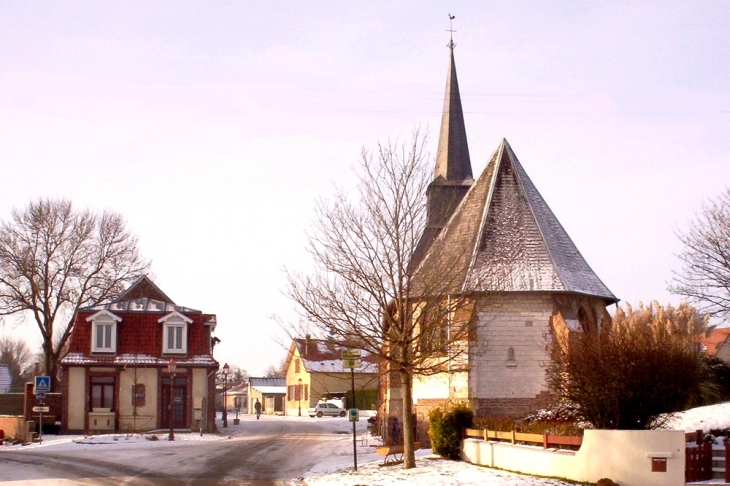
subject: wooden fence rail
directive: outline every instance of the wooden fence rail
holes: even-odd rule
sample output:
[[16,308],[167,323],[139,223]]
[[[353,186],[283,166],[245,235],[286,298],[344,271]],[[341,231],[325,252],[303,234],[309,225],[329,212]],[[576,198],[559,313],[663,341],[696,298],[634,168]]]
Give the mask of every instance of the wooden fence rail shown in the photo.
[[556,446],[581,446],[583,438],[580,436],[567,436],[547,434],[538,434],[524,433],[513,431],[507,432],[486,430],[482,429],[470,429],[466,428],[464,433],[464,437],[477,438],[484,440],[497,440],[508,441],[513,444],[518,443],[528,443],[541,444],[543,448],[547,449]]

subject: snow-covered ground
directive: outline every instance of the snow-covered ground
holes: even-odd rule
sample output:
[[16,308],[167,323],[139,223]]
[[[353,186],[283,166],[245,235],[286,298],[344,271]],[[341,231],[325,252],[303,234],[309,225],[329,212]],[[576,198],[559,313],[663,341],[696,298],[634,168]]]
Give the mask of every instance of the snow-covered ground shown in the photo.
[[[326,460],[315,465],[301,478],[292,479],[287,484],[315,486],[354,486],[358,485],[381,486],[408,484],[440,486],[569,486],[575,484],[552,478],[541,478],[521,475],[499,470],[476,466],[464,462],[444,460],[426,450],[417,450],[417,465],[415,469],[405,470],[400,466],[381,466],[383,458],[376,454],[374,446],[380,444],[376,438],[358,436],[357,450],[358,456],[358,470],[354,472],[352,437],[342,433],[348,430],[350,426],[344,419],[336,418],[315,419],[337,435],[330,446],[333,452]],[[126,450],[150,445],[150,440],[146,436],[117,434],[105,436],[86,437],[80,436],[47,436],[42,444],[9,447],[17,450],[44,447],[92,448],[104,444],[115,445],[121,455]],[[689,431],[730,428],[730,401],[722,404],[693,409],[677,415],[671,422],[671,428]],[[172,447],[195,441],[227,440],[232,437],[245,434],[245,427],[224,429],[228,435],[210,434],[201,435],[196,433],[184,434],[176,433],[176,443],[169,443],[165,433],[157,434],[162,447]],[[313,420],[303,417],[266,417],[271,420]],[[358,431],[363,430],[366,425],[363,421],[358,424]],[[251,416],[242,416],[242,422],[251,420]]]

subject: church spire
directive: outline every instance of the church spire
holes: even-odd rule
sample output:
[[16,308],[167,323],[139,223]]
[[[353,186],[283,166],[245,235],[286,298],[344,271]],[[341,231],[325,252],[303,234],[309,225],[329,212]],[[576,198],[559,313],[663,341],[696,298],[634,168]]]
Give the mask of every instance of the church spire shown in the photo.
[[[448,45],[450,52],[450,64],[447,79],[437,155],[435,174],[435,179],[441,177],[450,182],[461,182],[473,179],[462,107],[455,64],[454,54],[453,29],[450,29],[452,36]],[[454,16],[448,15],[452,21]]]
[[[450,52],[450,64],[448,73],[434,178],[427,190],[427,223],[412,257],[411,268],[415,268],[427,252],[431,244],[446,224],[474,182],[469,154],[464,120],[454,58],[454,44],[452,36],[448,45]],[[449,15],[450,21],[455,17]],[[453,29],[448,30],[453,34]]]

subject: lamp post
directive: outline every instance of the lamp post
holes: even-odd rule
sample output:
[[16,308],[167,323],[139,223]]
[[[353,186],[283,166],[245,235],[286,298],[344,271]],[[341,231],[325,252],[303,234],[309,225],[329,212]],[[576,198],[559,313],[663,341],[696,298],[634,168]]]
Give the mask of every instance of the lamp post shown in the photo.
[[176,362],[174,358],[171,358],[168,362],[168,370],[170,374],[170,388],[168,408],[169,431],[168,440],[173,441],[175,440],[174,433],[173,408],[173,389],[175,374],[176,366]]
[[298,380],[298,395],[299,399],[298,412],[298,416],[302,417],[301,416],[301,409],[302,389],[302,380],[300,377]]
[[223,428],[228,428],[227,411],[227,378],[229,371],[229,367],[227,363],[223,365],[222,371],[224,376],[223,399],[223,407],[222,414]]

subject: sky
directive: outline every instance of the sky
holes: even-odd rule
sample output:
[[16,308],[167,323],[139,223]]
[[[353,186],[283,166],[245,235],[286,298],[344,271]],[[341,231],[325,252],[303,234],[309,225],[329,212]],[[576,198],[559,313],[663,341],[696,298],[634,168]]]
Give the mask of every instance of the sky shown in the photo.
[[[406,140],[417,126],[430,132],[429,146],[434,162],[448,64],[449,14],[453,15],[455,56],[474,175],[479,174],[503,137],[508,140],[525,170],[594,271],[623,303],[679,303],[681,298],[666,291],[682,249],[676,234],[686,228],[703,204],[730,186],[730,11],[729,1],[442,1],[302,2],[31,1],[5,0],[0,7],[0,219],[40,197],[70,198],[78,209],[119,211],[139,238],[142,255],[152,260],[154,281],[175,303],[218,315],[216,358],[259,376],[286,357],[286,335],[271,316],[296,324],[295,306],[283,295],[287,283],[283,269],[308,270],[310,263],[305,246],[317,199],[334,195],[334,187],[354,188],[353,170],[362,148],[373,148],[379,141]],[[23,333],[34,348],[40,345],[39,330],[11,318],[4,326],[5,333]]]

